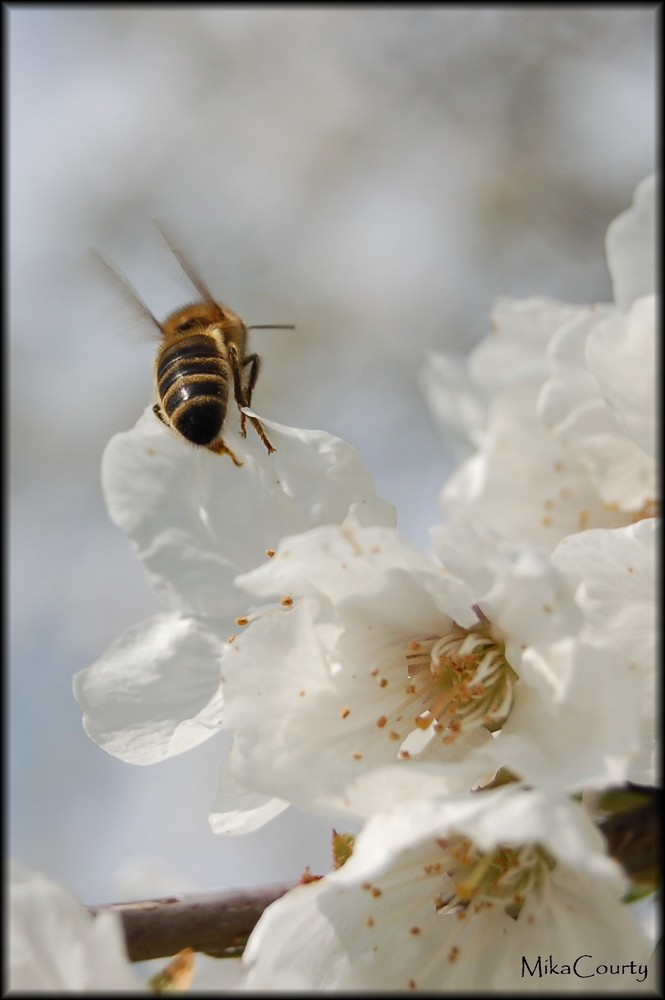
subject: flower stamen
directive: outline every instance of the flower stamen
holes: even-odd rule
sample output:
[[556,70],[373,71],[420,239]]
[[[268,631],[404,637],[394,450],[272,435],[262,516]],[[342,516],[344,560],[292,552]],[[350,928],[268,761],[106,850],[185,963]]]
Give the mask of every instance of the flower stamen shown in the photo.
[[544,889],[555,862],[546,850],[536,844],[528,844],[517,848],[500,846],[490,853],[483,853],[467,837],[459,836],[439,843],[446,856],[443,866],[447,873],[445,891],[439,894],[434,903],[438,913],[447,915],[464,912],[471,904],[475,910],[500,904],[508,916],[517,919],[529,894]]
[[517,677],[506,659],[503,644],[492,637],[487,624],[483,623],[470,630],[464,629],[453,622],[446,635],[425,637],[410,641],[406,654],[407,672],[415,694],[425,706],[415,720],[415,726],[423,731],[432,726],[445,742],[449,742],[463,732],[480,725],[492,732],[502,727],[511,709],[514,697],[513,690]]

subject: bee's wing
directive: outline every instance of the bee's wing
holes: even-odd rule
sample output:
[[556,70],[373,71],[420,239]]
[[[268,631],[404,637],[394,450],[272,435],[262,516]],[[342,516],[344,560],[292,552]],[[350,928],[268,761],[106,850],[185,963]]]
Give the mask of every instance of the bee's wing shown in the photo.
[[218,304],[186,254],[178,245],[169,231],[162,221],[153,220],[155,225],[167,246],[191,283],[201,296],[203,300],[212,305],[218,306]]
[[163,327],[126,276],[100,251],[95,248],[91,248],[90,252],[96,265],[100,267],[106,275],[111,277],[115,286],[119,288],[125,299],[147,319],[156,326],[160,333],[164,333]]

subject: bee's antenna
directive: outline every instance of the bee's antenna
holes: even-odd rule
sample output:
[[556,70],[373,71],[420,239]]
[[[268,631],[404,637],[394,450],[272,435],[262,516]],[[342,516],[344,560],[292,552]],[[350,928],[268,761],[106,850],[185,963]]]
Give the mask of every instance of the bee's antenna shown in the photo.
[[255,325],[247,326],[246,330],[259,329],[267,329],[278,330],[283,329],[294,330],[296,329],[295,325],[275,324],[269,324],[263,325]]

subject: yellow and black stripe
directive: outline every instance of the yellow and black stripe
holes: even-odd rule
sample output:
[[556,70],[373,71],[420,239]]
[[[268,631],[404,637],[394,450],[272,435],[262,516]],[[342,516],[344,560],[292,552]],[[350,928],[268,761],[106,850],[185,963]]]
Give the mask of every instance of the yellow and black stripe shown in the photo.
[[211,443],[221,432],[227,409],[230,372],[228,362],[222,354],[215,338],[207,334],[194,333],[178,339],[164,348],[157,359],[156,372],[157,388],[164,415],[175,430],[192,443],[203,446]]

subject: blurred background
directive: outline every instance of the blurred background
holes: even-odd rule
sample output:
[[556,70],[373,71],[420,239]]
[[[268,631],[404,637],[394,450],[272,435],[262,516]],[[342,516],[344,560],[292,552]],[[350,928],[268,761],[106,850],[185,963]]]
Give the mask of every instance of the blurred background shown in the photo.
[[609,220],[629,206],[636,183],[654,169],[656,154],[656,10],[632,7],[235,8],[5,7],[9,42],[9,432],[9,851],[14,858],[64,883],[88,904],[185,888],[211,889],[297,879],[306,864],[316,872],[328,871],[330,823],[291,811],[247,838],[215,838],[206,823],[225,737],[158,766],[139,768],[114,761],[85,737],[70,681],[126,629],[160,609],[127,542],[106,516],[99,475],[102,452],[113,433],[131,428],[152,397],[153,343],[114,285],[89,266],[88,247],[111,256],[159,316],[195,297],[151,222],[165,221],[217,296],[251,323],[295,323],[296,331],[256,331],[250,336],[264,363],[253,405],[262,415],[288,424],[328,430],[355,445],[373,474],[379,495],[397,505],[401,533],[422,548],[439,516],[436,497],[453,461],[447,444],[436,435],[417,383],[428,350],[467,350],[486,333],[493,297],[544,294],[580,304],[612,298],[602,242]]

